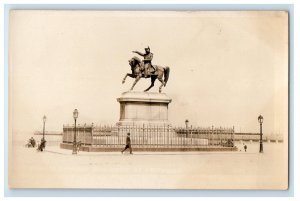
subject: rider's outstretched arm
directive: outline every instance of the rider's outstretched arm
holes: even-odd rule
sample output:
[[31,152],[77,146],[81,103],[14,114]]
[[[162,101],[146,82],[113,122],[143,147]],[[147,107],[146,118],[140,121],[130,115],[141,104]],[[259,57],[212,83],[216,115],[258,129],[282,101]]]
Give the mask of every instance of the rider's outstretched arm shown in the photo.
[[133,51],[131,52],[136,53],[140,55],[140,56],[144,56],[144,54],[138,51]]

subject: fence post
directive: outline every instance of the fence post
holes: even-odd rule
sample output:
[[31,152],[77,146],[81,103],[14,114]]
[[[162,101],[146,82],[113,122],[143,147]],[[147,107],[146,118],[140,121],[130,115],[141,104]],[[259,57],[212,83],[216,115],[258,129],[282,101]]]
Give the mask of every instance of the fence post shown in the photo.
[[214,137],[214,126],[212,126],[211,129],[211,135],[210,133],[211,141],[211,145],[213,145],[214,141],[213,143]]
[[139,147],[140,145],[139,135],[140,135],[139,131],[140,125],[136,125],[136,129],[135,136],[136,140],[135,140],[136,142],[136,146]]
[[65,131],[64,127],[65,127],[63,124],[63,129],[61,142],[63,143],[64,141],[64,129]]
[[233,125],[232,134],[233,138],[232,136],[233,147],[234,147],[235,143],[235,130]]
[[136,125],[135,130],[135,142],[137,147],[139,147],[139,125]]
[[156,128],[154,124],[154,129],[156,132],[155,131],[156,135],[156,146],[158,149],[158,126],[156,126]]
[[141,147],[141,141],[140,136],[141,138],[141,134],[140,130],[141,132],[141,127],[142,126],[138,125],[137,132],[137,137],[138,147]]
[[113,132],[113,127],[111,123],[110,128],[110,137],[111,143],[113,148],[115,148],[115,136]]
[[143,146],[142,146],[144,149],[145,145],[145,135],[144,128],[144,124],[143,122],[142,133],[143,136],[142,137],[142,142]]
[[76,125],[76,133],[75,131],[76,139],[77,139],[76,142],[77,144],[80,140],[81,141],[80,127],[80,125],[79,123],[77,127]]
[[83,143],[85,146],[86,138],[86,132],[85,134],[86,123],[84,124],[83,133]]
[[170,145],[172,142],[171,140],[171,143],[170,142],[170,136],[169,129],[169,125],[167,125],[167,137],[168,135],[167,141],[168,147],[169,149]]
[[[180,138],[181,140],[180,136],[181,138],[180,133],[181,132],[178,132],[176,138],[177,138],[176,141],[176,146],[178,147],[180,144]],[[181,129],[180,128],[180,130],[181,130]],[[178,131],[179,131],[179,130],[178,129]]]
[[191,144],[193,147],[193,130],[191,128]]
[[183,136],[185,135],[180,134],[180,148],[182,148],[183,144]]
[[166,139],[167,136],[165,130],[165,123],[163,126],[163,146],[167,146]]
[[94,124],[92,122],[91,129],[91,146],[93,146],[93,136],[94,128]]
[[[68,133],[68,141],[70,141],[71,143],[73,132],[74,134],[73,130],[73,126],[71,129],[72,129],[70,134],[69,132]],[[68,131],[69,131],[70,127],[68,125]],[[71,138],[71,139],[70,140],[70,138]]]
[[149,132],[148,129],[148,124],[146,124],[145,127],[146,141],[147,139],[146,145],[147,149],[149,147],[151,142],[151,138],[149,137],[151,137]]
[[[68,127],[66,127],[63,133],[63,135],[65,135],[66,142],[68,142],[68,129],[67,131]],[[66,129],[66,134],[65,132]]]

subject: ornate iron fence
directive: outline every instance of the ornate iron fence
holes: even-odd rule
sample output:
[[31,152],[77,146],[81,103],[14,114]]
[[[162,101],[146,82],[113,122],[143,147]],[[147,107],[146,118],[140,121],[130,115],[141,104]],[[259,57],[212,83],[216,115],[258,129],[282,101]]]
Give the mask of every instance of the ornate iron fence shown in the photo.
[[[131,126],[100,126],[88,125],[78,125],[76,128],[77,142],[81,142],[83,145],[87,145],[112,148],[117,147],[123,147],[126,140],[127,133],[130,133],[131,142],[132,146],[139,148],[151,148],[155,147],[160,148],[169,148],[176,147],[181,148],[211,146],[230,147],[234,147],[234,128],[216,128],[212,127],[208,128],[195,128],[191,129],[179,128],[174,128],[170,126],[139,125]],[[74,137],[74,126],[64,125],[63,128],[63,143],[73,143]]]

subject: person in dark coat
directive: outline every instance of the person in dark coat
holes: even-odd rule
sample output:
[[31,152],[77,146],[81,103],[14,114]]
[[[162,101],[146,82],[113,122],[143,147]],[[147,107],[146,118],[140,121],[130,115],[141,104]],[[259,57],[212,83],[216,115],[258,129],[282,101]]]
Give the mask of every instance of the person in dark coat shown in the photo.
[[36,143],[35,139],[32,137],[31,136],[30,143],[32,146],[33,147],[35,147]]
[[127,133],[126,141],[126,145],[125,148],[121,151],[122,155],[124,151],[128,148],[129,148],[130,152],[130,154],[132,154],[131,141],[130,137],[130,133]]
[[38,150],[41,151],[43,151],[45,148],[46,144],[46,140],[43,138],[42,137],[40,145],[38,146]]
[[247,145],[245,143],[244,148],[245,152],[247,152]]

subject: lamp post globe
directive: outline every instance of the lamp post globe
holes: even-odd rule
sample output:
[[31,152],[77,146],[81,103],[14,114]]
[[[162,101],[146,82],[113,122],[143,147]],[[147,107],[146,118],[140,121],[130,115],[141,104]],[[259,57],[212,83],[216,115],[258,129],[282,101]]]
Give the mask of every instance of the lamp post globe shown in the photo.
[[75,122],[74,133],[73,146],[73,150],[72,154],[77,154],[77,149],[76,134],[76,121],[78,117],[78,113],[79,114],[77,109],[76,108],[73,112],[73,117]]
[[259,115],[258,117],[258,121],[260,124],[260,144],[259,153],[263,153],[263,147],[262,134],[263,136],[262,131],[262,124],[264,119],[262,115]]
[[264,119],[262,115],[259,115],[258,117],[258,121],[261,125],[262,124]]
[[188,129],[189,120],[187,118],[185,121],[186,129]]
[[76,122],[77,117],[78,119],[78,114],[79,114],[77,109],[76,108],[73,112],[73,117]]

